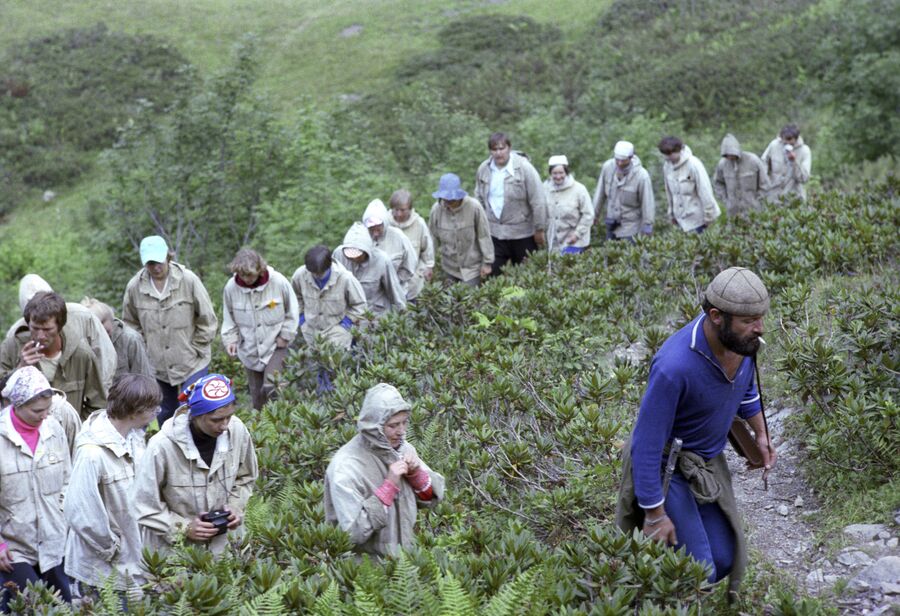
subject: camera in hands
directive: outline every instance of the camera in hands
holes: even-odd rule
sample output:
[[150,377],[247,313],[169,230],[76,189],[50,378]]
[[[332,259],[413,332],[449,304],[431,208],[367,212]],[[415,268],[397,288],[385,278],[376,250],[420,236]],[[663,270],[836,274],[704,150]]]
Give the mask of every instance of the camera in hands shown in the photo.
[[217,530],[216,536],[224,534],[228,531],[227,525],[231,512],[224,509],[215,509],[202,515],[200,520],[213,524]]

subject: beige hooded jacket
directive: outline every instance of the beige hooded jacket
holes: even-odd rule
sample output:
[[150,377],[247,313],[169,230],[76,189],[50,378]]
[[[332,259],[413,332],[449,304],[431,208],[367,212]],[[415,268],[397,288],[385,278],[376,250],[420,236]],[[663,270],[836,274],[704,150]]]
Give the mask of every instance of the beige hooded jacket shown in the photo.
[[50,414],[59,422],[63,429],[68,445],[71,456],[74,460],[76,438],[82,427],[82,421],[78,413],[71,404],[67,402],[66,394],[60,390],[52,389],[53,394],[50,410]]
[[[211,465],[207,465],[200,455],[190,431],[187,407],[181,407],[171,419],[166,421],[160,431],[150,439],[146,451],[137,465],[134,506],[144,546],[152,550],[165,551],[186,531],[189,523],[203,513],[223,507],[243,515],[258,475],[258,465],[254,447],[248,430],[238,416],[232,416],[226,432],[219,436]],[[240,526],[199,545],[206,545],[214,554],[223,551],[228,544],[229,537],[242,537],[245,527]]]
[[238,358],[246,368],[259,372],[264,371],[276,349],[276,339],[280,337],[289,342],[295,338],[298,326],[299,306],[290,282],[272,267],[267,267],[269,278],[265,285],[254,288],[240,287],[233,277],[227,281],[223,293],[222,343],[226,348],[230,344],[238,344]]
[[115,376],[117,377],[127,373],[140,374],[154,378],[154,371],[148,358],[145,345],[141,335],[118,318],[113,318],[113,325],[112,340],[117,356],[117,364]]
[[60,564],[64,555],[67,527],[63,514],[64,497],[71,470],[70,453],[62,427],[51,415],[41,423],[37,448],[34,454],[13,426],[10,416],[11,407],[6,407],[0,413],[0,542],[6,542],[12,563],[26,563],[46,571]]
[[631,164],[628,170],[622,177],[618,177],[615,157],[606,161],[602,166],[593,200],[596,216],[620,222],[613,232],[616,238],[634,237],[646,226],[655,224],[655,200],[650,175],[637,155],[633,155]]
[[489,203],[491,176],[491,157],[484,161],[477,170],[475,184],[475,196],[485,210],[490,226],[490,235],[499,240],[515,240],[533,236],[536,231],[545,231],[547,226],[547,209],[546,194],[538,173],[527,159],[516,152],[511,152],[507,166],[499,172],[506,174],[504,178],[504,203],[499,220],[495,215]]
[[386,507],[373,492],[387,479],[389,465],[401,458],[406,450],[415,451],[412,445],[405,441],[396,451],[392,448],[384,435],[383,426],[394,414],[411,409],[393,386],[381,383],[367,391],[357,423],[359,433],[338,450],[326,469],[324,503],[327,520],[335,524],[348,533],[358,552],[382,556],[396,553],[401,547],[407,548],[413,545],[417,508],[434,506],[444,495],[444,477],[421,463],[431,477],[433,496],[429,501],[418,500],[410,484],[403,480],[398,496],[391,507]]
[[390,218],[390,224],[401,230],[410,242],[418,259],[418,263],[415,275],[408,284],[408,298],[414,298],[418,296],[425,284],[424,272],[435,267],[435,256],[434,243],[426,221],[412,209],[408,219],[402,223]]
[[[105,407],[107,391],[101,382],[99,360],[83,340],[71,343],[64,329],[62,334],[63,347],[53,378],[49,380],[52,387],[64,393],[67,401],[85,419],[91,411]],[[27,328],[17,334],[13,342],[20,349],[32,338]],[[4,371],[13,371],[18,364],[18,352],[15,352],[16,361],[11,364],[4,359],[0,366]],[[41,369],[40,363],[36,368]]]
[[811,174],[811,150],[804,142],[802,137],[798,137],[794,150],[795,160],[790,162],[785,152],[785,145],[779,136],[768,145],[761,158],[767,169],[769,184],[767,196],[770,200],[797,195],[802,200],[806,200],[805,184],[809,181]]
[[142,583],[141,562],[142,543],[133,500],[133,487],[135,479],[135,467],[145,449],[143,430],[133,430],[124,438],[110,422],[106,409],[94,412],[87,420],[77,440],[75,457],[64,510],[69,529],[66,547],[65,574],[91,586],[100,587],[109,576],[116,575],[115,587],[121,591]]
[[[556,186],[552,179],[547,179],[544,184],[547,194],[549,213],[548,238],[548,250],[561,250],[567,246],[586,247],[590,245],[590,232],[595,216],[594,209],[588,192],[585,186],[575,180],[573,175],[568,174],[561,186]],[[577,237],[576,242],[570,242],[566,239],[573,232]]]
[[[352,225],[345,235],[343,243],[333,251],[332,260],[341,264],[358,280],[364,291],[368,307],[376,316],[380,316],[392,310],[402,311],[407,307],[405,293],[389,256],[374,245],[365,226],[357,222]],[[347,258],[343,252],[343,248],[357,248],[369,257],[361,263],[357,263]]]
[[[743,151],[739,142],[732,134],[726,134],[721,144],[721,157],[716,168],[713,187],[717,197],[725,202],[726,210],[729,215],[740,215],[752,210],[760,210],[760,199],[764,197],[768,188],[768,179],[765,165],[754,153]],[[725,155],[738,156],[738,161],[729,160]]]
[[[116,351],[112,342],[99,319],[87,308],[79,303],[66,302],[67,314],[66,323],[62,330],[69,340],[83,340],[97,358],[101,381],[105,390],[111,386],[116,370]],[[9,365],[14,366],[18,364],[21,347],[16,340],[17,336],[29,328],[23,318],[19,318],[9,329],[5,339],[0,348],[0,366],[5,367]],[[51,292],[52,288],[44,279],[35,274],[27,274],[21,279],[19,289],[19,305],[22,312],[30,299],[39,291]]]
[[301,331],[305,341],[310,346],[314,345],[316,337],[320,336],[330,343],[340,348],[348,349],[352,342],[352,333],[340,323],[347,316],[355,325],[362,319],[367,309],[365,293],[358,280],[338,262],[332,262],[330,275],[324,287],[320,289],[311,273],[303,266],[297,269],[292,276],[292,286],[298,300],[298,309],[304,320]]
[[486,213],[481,204],[472,197],[466,196],[459,207],[455,211],[437,201],[431,208],[429,219],[429,229],[441,256],[441,266],[444,272],[459,280],[468,281],[479,277],[481,268],[492,264],[494,260],[494,249]]
[[146,268],[142,268],[129,282],[124,293],[122,320],[141,334],[146,342],[147,351],[157,379],[171,385],[180,385],[189,376],[209,365],[211,357],[211,346],[216,334],[218,323],[209,295],[199,278],[181,264],[170,262],[167,285],[161,298],[156,293]]
[[418,254],[409,240],[401,230],[390,226],[390,216],[387,209],[381,200],[375,199],[367,207],[363,216],[363,223],[373,216],[382,221],[383,227],[383,234],[380,240],[374,242],[375,247],[379,248],[390,258],[402,286],[406,299],[414,299],[418,293],[411,295],[411,284],[418,269]]
[[694,156],[688,146],[684,144],[678,163],[674,164],[666,160],[663,167],[668,205],[668,214],[670,219],[675,219],[683,231],[692,231],[703,225],[710,225],[721,213],[719,206],[715,199],[708,174],[702,162]]

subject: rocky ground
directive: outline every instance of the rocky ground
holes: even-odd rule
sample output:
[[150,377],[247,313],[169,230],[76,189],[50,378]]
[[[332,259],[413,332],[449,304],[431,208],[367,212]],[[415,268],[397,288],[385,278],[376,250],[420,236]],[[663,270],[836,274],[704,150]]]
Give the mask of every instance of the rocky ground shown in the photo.
[[794,411],[786,409],[767,409],[768,424],[778,451],[777,467],[770,475],[768,492],[764,490],[760,470],[746,471],[741,460],[728,448],[736,495],[749,530],[749,542],[752,553],[759,558],[764,558],[779,571],[795,580],[798,588],[805,588],[810,595],[828,598],[843,614],[879,615],[884,614],[900,615],[900,548],[897,543],[900,532],[900,511],[896,512],[893,524],[858,524],[846,527],[843,532],[844,548],[836,549],[818,545],[814,533],[814,524],[820,508],[817,498],[800,473],[797,444],[782,436],[784,419]]

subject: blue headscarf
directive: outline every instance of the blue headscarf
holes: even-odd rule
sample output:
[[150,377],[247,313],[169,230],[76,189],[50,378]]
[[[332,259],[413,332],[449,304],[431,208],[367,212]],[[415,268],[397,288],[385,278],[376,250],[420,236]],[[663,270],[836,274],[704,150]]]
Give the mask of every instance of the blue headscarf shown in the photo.
[[194,417],[212,412],[235,401],[231,379],[221,374],[212,373],[200,378],[185,389],[179,397],[179,401],[188,405],[190,409],[190,416]]

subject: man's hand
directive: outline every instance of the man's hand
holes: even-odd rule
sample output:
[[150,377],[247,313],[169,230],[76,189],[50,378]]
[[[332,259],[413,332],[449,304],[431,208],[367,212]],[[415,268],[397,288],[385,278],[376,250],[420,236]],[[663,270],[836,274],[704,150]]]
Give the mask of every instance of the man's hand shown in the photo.
[[237,355],[237,351],[238,347],[237,343],[230,343],[226,345],[226,352],[230,357],[234,357]]
[[566,238],[566,244],[569,245],[574,245],[578,240],[578,236],[575,232],[570,232]]
[[400,489],[402,477],[406,475],[409,471],[408,465],[406,460],[402,459],[393,463],[389,466],[389,470],[387,478],[389,480],[398,488]]
[[677,538],[674,524],[666,514],[663,506],[661,505],[653,509],[646,510],[642,532],[647,536],[674,546],[677,542]]
[[673,217],[672,219],[671,217],[671,223],[676,226],[679,226],[678,223],[677,219]]
[[481,278],[485,278],[490,276],[492,272],[492,265],[488,264],[489,265],[482,265],[480,271],[480,276]]
[[36,366],[44,356],[42,352],[42,345],[35,341],[30,341],[24,344],[20,352],[20,361],[17,368],[22,368],[28,366]]
[[534,240],[538,247],[543,247],[545,244],[545,232],[542,230],[537,230],[534,234]]
[[777,457],[777,452],[767,435],[764,432],[757,436],[756,440],[763,457],[764,470],[763,471],[763,480],[767,487],[768,476],[775,465]]
[[286,340],[280,336],[278,336],[275,342],[277,350],[278,349],[282,349],[288,347],[289,343],[290,342]]
[[[203,521],[201,517],[197,517],[188,524],[186,532],[186,537],[191,540],[197,542],[207,542],[218,534],[218,530],[212,523]],[[201,516],[206,514],[208,512],[204,512]]]
[[786,155],[788,159],[789,160],[793,162],[796,158],[796,153],[792,150],[790,151],[786,151]]
[[403,454],[403,458],[407,465],[408,469],[407,474],[414,474],[418,471],[422,464],[420,459],[417,454],[412,451],[408,451]]
[[11,559],[8,548],[5,544],[0,550],[0,571],[7,572],[12,572],[13,570]]
[[433,274],[433,269],[431,268],[427,268],[423,270],[423,277],[426,281],[430,282],[432,280]]
[[227,528],[230,530],[234,530],[242,524],[243,519],[242,515],[235,512],[229,510],[229,514]]

